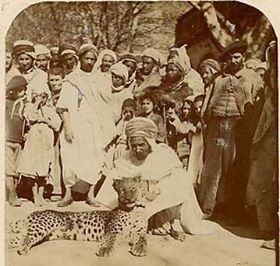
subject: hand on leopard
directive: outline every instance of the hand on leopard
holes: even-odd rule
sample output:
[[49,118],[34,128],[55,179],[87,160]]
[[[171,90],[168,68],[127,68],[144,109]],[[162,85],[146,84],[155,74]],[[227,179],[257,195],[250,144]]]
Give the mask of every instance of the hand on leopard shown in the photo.
[[146,200],[151,201],[155,200],[157,196],[161,193],[160,189],[156,189],[158,190],[146,192],[145,195]]

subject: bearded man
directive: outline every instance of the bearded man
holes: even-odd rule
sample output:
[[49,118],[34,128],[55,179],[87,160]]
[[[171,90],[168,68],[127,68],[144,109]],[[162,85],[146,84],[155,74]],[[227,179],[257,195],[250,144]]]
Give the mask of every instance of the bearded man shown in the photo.
[[229,199],[234,195],[232,190],[237,188],[233,185],[241,181],[240,172],[233,175],[233,166],[236,161],[236,153],[240,154],[240,149],[237,153],[237,148],[241,148],[240,142],[236,143],[240,138],[240,129],[245,127],[240,126],[249,111],[248,111],[255,101],[257,93],[261,88],[261,81],[259,77],[255,72],[244,67],[244,54],[247,48],[246,44],[240,41],[234,41],[224,52],[220,57],[222,69],[222,73],[216,78],[212,95],[206,107],[206,114],[208,118],[204,155],[205,161],[203,166],[198,198],[206,219],[211,217],[216,206],[219,202],[223,213],[225,205],[227,214],[231,214],[233,209],[233,201]]

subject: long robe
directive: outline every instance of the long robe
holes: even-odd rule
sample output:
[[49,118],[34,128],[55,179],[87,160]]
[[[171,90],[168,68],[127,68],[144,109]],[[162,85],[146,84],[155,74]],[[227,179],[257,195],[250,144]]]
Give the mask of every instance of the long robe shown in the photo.
[[106,97],[106,92],[102,93],[99,84],[95,81],[93,73],[87,73],[79,69],[77,69],[67,76],[64,81],[59,99],[57,103],[57,108],[65,108],[68,110],[70,119],[70,127],[73,133],[74,138],[71,144],[65,140],[64,129],[60,137],[64,181],[66,186],[73,186],[76,182],[76,177],[90,184],[96,184],[100,177],[100,173],[105,160],[105,146],[110,142],[114,135],[113,113],[105,108],[104,109]]
[[47,104],[38,110],[34,104],[29,103],[26,107],[24,115],[27,121],[32,121],[36,120],[41,117],[47,118],[52,128],[50,128],[47,124],[43,123],[36,123],[32,125],[28,133],[27,133],[25,145],[20,157],[17,172],[23,175],[28,176],[35,178],[37,176],[48,176],[49,170],[54,161],[54,134],[53,129],[58,131],[60,126],[61,122],[60,118],[53,106]]
[[113,178],[119,178],[123,176],[134,176],[140,174],[144,180],[147,180],[151,191],[157,190],[161,193],[152,201],[146,203],[146,212],[148,218],[157,213],[168,208],[182,204],[180,211],[180,219],[183,229],[187,232],[193,234],[204,234],[208,231],[202,224],[202,213],[196,199],[191,180],[187,173],[183,168],[181,163],[176,154],[172,149],[165,144],[157,144],[153,146],[152,151],[144,161],[138,161],[132,154],[130,150],[120,159],[115,162],[115,167],[112,171],[107,173],[106,184],[104,184],[96,198],[101,202],[111,208],[117,207],[117,194],[113,190],[112,186]]

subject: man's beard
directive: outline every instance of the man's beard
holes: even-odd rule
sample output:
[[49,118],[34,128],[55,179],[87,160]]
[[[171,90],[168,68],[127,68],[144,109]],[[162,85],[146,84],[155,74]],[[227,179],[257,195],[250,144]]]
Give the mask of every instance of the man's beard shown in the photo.
[[234,74],[237,73],[241,68],[242,70],[243,64],[240,64],[228,63],[230,64],[226,64],[224,70],[224,72],[231,74]]

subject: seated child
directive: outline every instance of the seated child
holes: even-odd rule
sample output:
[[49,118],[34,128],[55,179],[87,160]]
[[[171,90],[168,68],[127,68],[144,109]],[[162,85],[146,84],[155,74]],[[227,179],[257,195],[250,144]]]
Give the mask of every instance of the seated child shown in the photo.
[[54,132],[56,132],[60,129],[61,122],[60,118],[55,109],[48,101],[48,95],[46,92],[38,91],[32,99],[32,102],[26,104],[24,115],[27,123],[30,127],[29,131],[26,136],[25,144],[18,164],[17,172],[24,178],[29,178],[32,182],[32,190],[34,202],[36,206],[42,206],[44,202],[43,194],[49,172],[50,165],[53,163],[54,157]]

